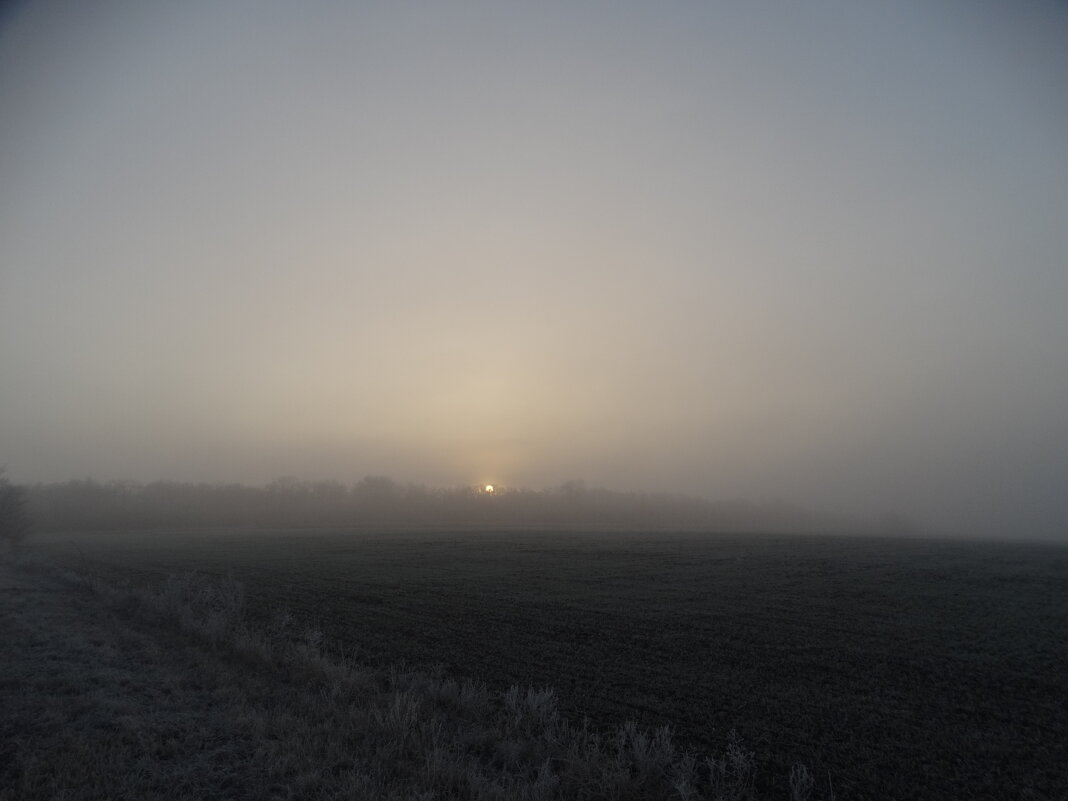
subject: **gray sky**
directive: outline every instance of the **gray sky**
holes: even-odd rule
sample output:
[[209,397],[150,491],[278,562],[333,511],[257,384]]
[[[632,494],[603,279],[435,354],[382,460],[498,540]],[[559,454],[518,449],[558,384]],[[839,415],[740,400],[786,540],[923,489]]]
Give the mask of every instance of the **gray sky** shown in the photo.
[[1068,535],[1068,6],[1060,2],[842,2],[788,3],[30,2],[0,15],[0,460],[18,482],[76,477],[264,481],[282,474],[350,480],[372,473],[444,486],[481,482],[542,487],[573,478],[616,489],[672,490],[718,498],[779,498],[850,512],[903,511],[938,527],[983,533]]

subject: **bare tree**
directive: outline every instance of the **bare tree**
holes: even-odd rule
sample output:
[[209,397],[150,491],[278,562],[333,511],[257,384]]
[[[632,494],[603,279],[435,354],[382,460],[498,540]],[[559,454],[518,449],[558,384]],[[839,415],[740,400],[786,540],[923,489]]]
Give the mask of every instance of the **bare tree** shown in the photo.
[[12,547],[18,546],[25,538],[29,532],[30,526],[30,520],[27,510],[27,496],[23,487],[11,484],[4,472],[0,467],[0,541],[7,542]]

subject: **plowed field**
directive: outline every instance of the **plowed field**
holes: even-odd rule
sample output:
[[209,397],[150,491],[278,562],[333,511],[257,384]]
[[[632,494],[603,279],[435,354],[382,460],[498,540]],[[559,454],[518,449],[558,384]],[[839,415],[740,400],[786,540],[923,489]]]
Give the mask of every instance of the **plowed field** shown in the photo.
[[733,728],[773,776],[803,760],[844,799],[1068,797],[1068,547],[807,537],[598,534],[375,534],[328,531],[179,533],[153,532],[40,536],[37,546],[79,569],[136,582],[190,568],[244,580],[255,613],[268,615],[281,606],[368,662],[433,665],[498,686],[515,683],[556,686],[566,711],[606,725],[625,719],[672,725],[679,740],[696,749],[720,749]]

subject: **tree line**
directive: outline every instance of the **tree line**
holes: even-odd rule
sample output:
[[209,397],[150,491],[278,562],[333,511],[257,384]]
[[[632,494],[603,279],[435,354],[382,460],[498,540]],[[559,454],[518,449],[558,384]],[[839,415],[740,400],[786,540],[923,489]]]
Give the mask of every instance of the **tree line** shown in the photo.
[[25,539],[31,528],[31,520],[28,510],[28,497],[25,488],[11,483],[7,477],[4,469],[0,467],[0,546],[11,547],[17,546]]
[[75,530],[229,527],[350,527],[359,528],[420,527],[550,529],[767,531],[772,532],[839,532],[871,529],[872,524],[781,502],[713,501],[668,493],[622,492],[587,487],[582,481],[570,481],[551,489],[497,488],[491,494],[478,487],[436,489],[414,484],[403,484],[382,476],[369,476],[349,486],[335,481],[304,481],[285,477],[260,486],[227,483],[137,482],[103,482],[87,479],[34,485],[24,488],[26,512],[38,531]]

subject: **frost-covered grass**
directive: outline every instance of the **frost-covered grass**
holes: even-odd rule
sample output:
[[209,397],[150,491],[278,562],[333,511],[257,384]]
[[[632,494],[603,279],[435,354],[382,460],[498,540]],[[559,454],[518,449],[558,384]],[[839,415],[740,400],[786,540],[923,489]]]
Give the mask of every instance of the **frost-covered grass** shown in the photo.
[[677,749],[724,755],[734,728],[761,767],[752,773],[757,795],[781,798],[795,762],[806,763],[817,795],[854,799],[967,798],[1063,799],[1068,782],[1068,671],[1068,548],[1025,544],[686,534],[365,532],[312,530],[244,531],[221,529],[209,532],[85,532],[34,536],[29,546],[102,583],[160,586],[168,574],[196,570],[219,578],[231,571],[246,587],[246,649],[258,648],[255,630],[277,628],[275,609],[289,609],[288,638],[299,644],[314,629],[331,660],[359,660],[375,676],[392,663],[436,666],[452,677],[476,677],[499,695],[512,685],[559,688],[559,712],[575,722],[587,715],[603,735],[631,719],[650,732],[669,724]]
[[[22,590],[4,616],[4,641],[18,644],[6,654],[4,700],[12,710],[3,723],[4,749],[0,753],[0,799],[198,798],[521,799],[756,799],[754,756],[735,740],[720,756],[698,756],[678,748],[668,727],[650,731],[630,723],[608,732],[562,716],[553,689],[513,687],[501,692],[439,673],[400,668],[374,669],[360,665],[280,609],[261,623],[250,623],[240,582],[187,572],[143,587],[118,586],[75,571],[46,568],[29,576],[43,591]],[[809,799],[814,781],[801,765],[781,780],[781,799]]]

